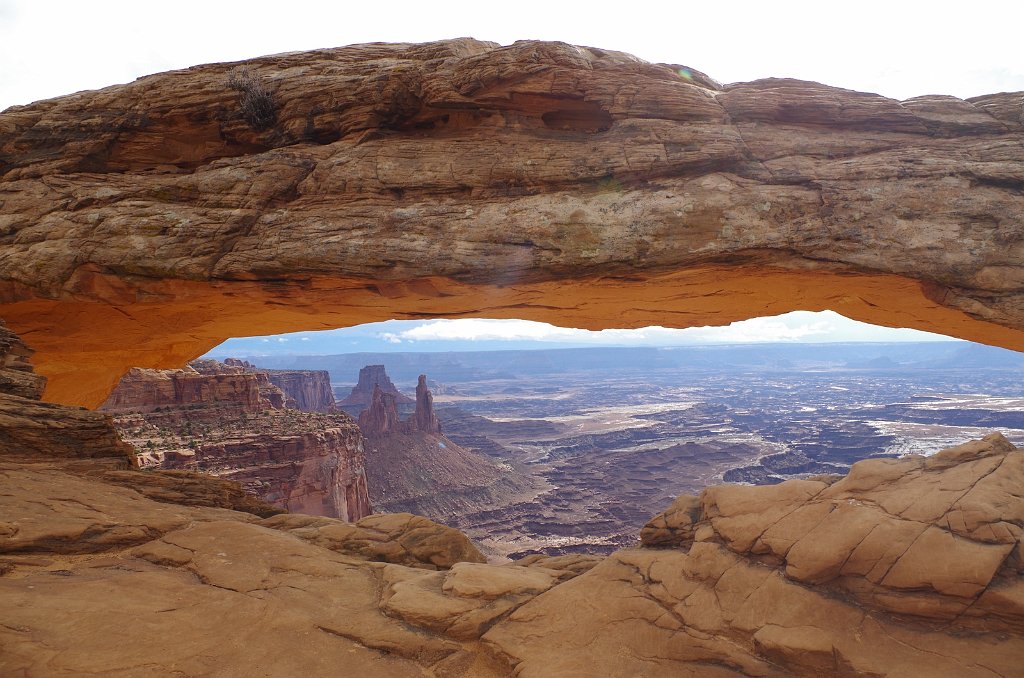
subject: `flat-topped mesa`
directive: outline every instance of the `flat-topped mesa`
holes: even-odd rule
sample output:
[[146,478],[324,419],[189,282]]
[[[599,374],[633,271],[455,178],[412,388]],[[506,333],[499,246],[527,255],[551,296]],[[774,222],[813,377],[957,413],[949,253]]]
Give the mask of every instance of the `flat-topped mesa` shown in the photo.
[[266,381],[267,391],[265,397],[271,398],[270,393],[275,387],[281,394],[272,397],[274,407],[278,409],[286,408],[309,412],[333,412],[336,406],[330,383],[329,372],[321,370],[286,370],[261,368],[245,360],[234,358],[225,358],[222,362],[212,361],[203,361],[241,371],[258,374],[262,380]]
[[[192,366],[177,370],[161,370],[132,368],[123,376],[118,385],[99,409],[110,412],[127,410],[138,411],[150,411],[165,407],[184,408],[195,406],[221,407],[248,413],[254,413],[271,406],[271,400],[262,397],[258,375],[238,371],[199,371]],[[199,365],[205,370],[207,366]]]
[[[49,400],[97,406],[130,366],[177,367],[231,336],[332,328],[395,318],[475,317],[520,318],[583,328],[713,325],[796,310],[831,310],[865,322],[930,331],[1024,350],[1024,240],[1019,237],[1024,209],[1024,92],[971,98],[921,97],[903,102],[809,82],[773,79],[723,86],[691,69],[647,63],[619,52],[530,40],[507,46],[465,39],[419,45],[364,45],[264,57],[246,62],[248,78],[273,101],[276,117],[254,122],[238,95],[238,64],[214,64],[141,78],[136,82],[9,109],[0,115],[0,200],[4,201],[0,256],[0,318],[32,341]],[[373,382],[361,392],[368,406]]]
[[370,513],[361,434],[354,421],[344,413],[304,413],[288,407],[283,391],[269,381],[267,373],[242,361],[195,360],[183,370],[131,369],[102,408],[115,414],[114,421],[124,439],[134,447],[141,466],[205,472],[238,482],[244,489],[259,500],[292,511],[356,520]]
[[322,370],[264,370],[272,384],[278,387],[284,394],[287,407],[307,412],[329,412],[337,409],[331,386],[329,372]]
[[375,396],[375,390],[379,388],[384,393],[393,397],[396,404],[401,403],[413,403],[412,399],[398,391],[388,375],[384,365],[368,365],[360,369],[357,383],[352,389],[349,395],[337,403],[341,407],[371,407]]

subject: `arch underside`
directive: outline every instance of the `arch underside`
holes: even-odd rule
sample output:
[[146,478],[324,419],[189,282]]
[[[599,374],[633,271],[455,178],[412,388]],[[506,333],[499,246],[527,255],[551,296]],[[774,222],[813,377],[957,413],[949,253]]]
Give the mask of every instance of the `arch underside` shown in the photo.
[[892,275],[750,266],[707,265],[642,277],[613,276],[502,285],[460,282],[438,277],[404,281],[376,281],[321,277],[302,281],[206,283],[181,281],[153,283],[134,302],[114,304],[83,301],[32,299],[6,305],[1,311],[9,326],[37,351],[34,361],[38,372],[48,377],[46,400],[95,408],[130,366],[175,368],[231,337],[338,328],[382,320],[474,317],[527,319],[586,329],[633,328],[655,325],[678,328],[711,325],[798,310],[832,310],[857,320],[885,326],[915,328],[1024,351],[1024,331],[983,321],[930,299],[920,282]]

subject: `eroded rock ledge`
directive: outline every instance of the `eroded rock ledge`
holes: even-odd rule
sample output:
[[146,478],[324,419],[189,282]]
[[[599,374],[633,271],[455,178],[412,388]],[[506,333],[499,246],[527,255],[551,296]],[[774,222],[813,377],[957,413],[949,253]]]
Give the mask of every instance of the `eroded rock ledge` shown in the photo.
[[129,366],[176,367],[230,336],[334,327],[390,318],[482,316],[525,318],[582,327],[715,324],[798,309],[831,309],[860,320],[929,330],[1024,350],[1024,227],[1024,125],[1021,93],[992,94],[967,101],[941,95],[898,101],[813,83],[778,78],[723,86],[697,72],[642,62],[629,55],[557,43],[523,42],[507,47],[466,39],[418,45],[367,45],[264,57],[246,64],[274,101],[273,123],[254,130],[231,83],[237,64],[214,64],[142,78],[133,83],[8,109],[0,117],[0,316],[37,347],[39,371],[50,377],[47,399],[95,406]]
[[[623,549],[604,559],[584,556],[535,557],[508,565],[488,565],[463,534],[409,514],[372,516],[354,524],[328,518],[291,514],[264,518],[213,504],[186,506],[165,495],[151,500],[145,492],[147,472],[124,470],[115,485],[97,458],[74,461],[0,457],[0,674],[159,676],[179,671],[190,675],[327,674],[339,666],[371,676],[536,677],[595,675],[668,677],[747,676],[1015,676],[1024,650],[1024,563],[1020,541],[1024,520],[1024,454],[997,435],[925,458],[859,461],[845,479],[797,480],[770,487],[715,487],[696,498],[682,498],[645,530],[644,541],[663,547]],[[180,499],[194,498],[204,482],[198,475]]]

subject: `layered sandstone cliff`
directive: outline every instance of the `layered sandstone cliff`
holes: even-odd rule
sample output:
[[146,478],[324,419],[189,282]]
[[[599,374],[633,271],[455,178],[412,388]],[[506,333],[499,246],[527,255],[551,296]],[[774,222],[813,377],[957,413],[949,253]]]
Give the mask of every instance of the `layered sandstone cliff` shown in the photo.
[[356,384],[347,396],[338,403],[340,406],[355,408],[370,408],[375,398],[375,392],[379,390],[393,399],[395,403],[410,403],[414,401],[401,393],[393,383],[387,373],[384,365],[368,365],[360,369]]
[[234,358],[226,358],[222,364],[230,368],[236,368],[261,375],[281,391],[284,400],[283,407],[309,412],[329,412],[334,410],[335,402],[328,372],[321,370],[280,370],[259,368],[250,362]]
[[9,109],[0,115],[0,197],[4,204],[0,257],[0,315],[23,336],[30,332],[51,400],[97,405],[130,366],[177,367],[231,336],[329,328],[394,318],[510,316],[584,328],[706,325],[795,310],[831,309],[854,319],[939,332],[1024,349],[1024,240],[1020,239],[1024,178],[1022,92],[963,99],[934,96],[901,101],[785,78],[721,85],[691,69],[651,64],[621,53],[556,43],[521,42],[507,47],[465,39],[419,45],[362,45],[253,59],[245,66],[275,104],[274,124],[252,128],[233,84],[239,64],[213,64],[143,78],[132,83]]
[[335,410],[335,402],[328,372],[321,370],[265,370],[270,382],[282,390],[289,408],[307,412],[329,412]]
[[[801,308],[829,308],[862,320],[928,329],[1023,348],[1021,92],[962,100],[934,96],[901,102],[800,81],[770,80],[728,86],[612,52],[535,41],[507,47],[464,40],[424,45],[368,45],[255,59],[250,68],[275,99],[275,124],[254,130],[230,84],[234,64],[212,64],[0,113],[0,317],[32,341],[52,400],[99,405],[128,366],[177,367],[230,335],[328,327],[396,317],[520,317],[586,327],[707,324]],[[625,549],[598,563],[531,561],[528,566],[487,566],[464,539],[408,515],[370,517],[358,525],[302,515],[259,518],[267,509],[239,504],[238,484],[198,474],[133,471],[104,415],[33,401],[40,380],[25,376],[22,348],[11,342],[7,360],[0,423],[0,673],[16,675],[258,674],[320,674],[488,676],[612,675],[683,676],[1014,676],[1024,655],[1021,555],[1024,456],[996,438],[922,460],[856,464],[846,479],[791,481],[772,488],[726,488],[681,501],[653,523],[647,537],[672,548]]]
[[114,421],[124,439],[137,450],[139,462],[150,467],[199,471],[236,481],[252,496],[283,509],[356,521],[371,513],[364,466],[362,437],[356,424],[344,413],[308,413],[286,408],[286,395],[263,373],[249,366],[196,360],[184,370],[130,370],[102,408],[116,414]]
[[[15,461],[0,455],[0,471],[7,481],[0,506],[0,674],[132,675],[183,672],[198,676],[240,673],[326,674],[338,668],[373,676],[441,675],[456,678],[604,675],[662,678],[728,676],[819,678],[823,676],[984,677],[1018,675],[1024,647],[1024,581],[1020,537],[1024,524],[1024,454],[997,435],[928,458],[860,461],[845,479],[789,481],[773,487],[721,487],[678,502],[645,532],[645,540],[663,547],[623,549],[605,558],[532,558],[513,565],[487,565],[473,545],[455,531],[407,514],[372,516],[355,524],[293,513],[265,518],[228,509],[220,494],[200,491],[226,481],[200,476],[174,493],[151,488],[153,478],[171,482],[168,472],[108,471],[83,458],[68,464]],[[45,426],[55,439],[67,434],[65,426]]]

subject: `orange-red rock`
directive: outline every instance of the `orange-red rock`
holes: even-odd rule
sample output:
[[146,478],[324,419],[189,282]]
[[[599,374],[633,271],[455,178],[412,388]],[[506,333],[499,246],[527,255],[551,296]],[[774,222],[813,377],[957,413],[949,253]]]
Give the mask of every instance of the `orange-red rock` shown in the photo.
[[371,512],[365,472],[362,435],[350,417],[343,413],[302,412],[286,408],[286,395],[263,373],[249,366],[197,360],[183,370],[159,370],[131,369],[102,408],[115,414],[114,420],[124,439],[133,445],[142,466],[204,472],[240,483],[252,497],[283,509],[356,521]]
[[143,78],[133,83],[13,108],[0,114],[0,195],[4,244],[0,256],[0,317],[33,343],[50,400],[96,406],[130,366],[178,367],[228,337],[343,326],[388,318],[517,317],[587,328],[720,324],[753,316],[829,308],[858,320],[934,331],[1024,349],[1024,243],[1019,236],[1024,172],[1020,92],[964,100],[933,96],[903,102],[808,82],[772,79],[726,86],[619,53],[558,43],[523,42],[507,47],[465,39],[420,45],[367,45],[266,57],[248,62],[249,73],[274,101],[274,124],[254,127],[243,109],[233,64],[214,64]]

